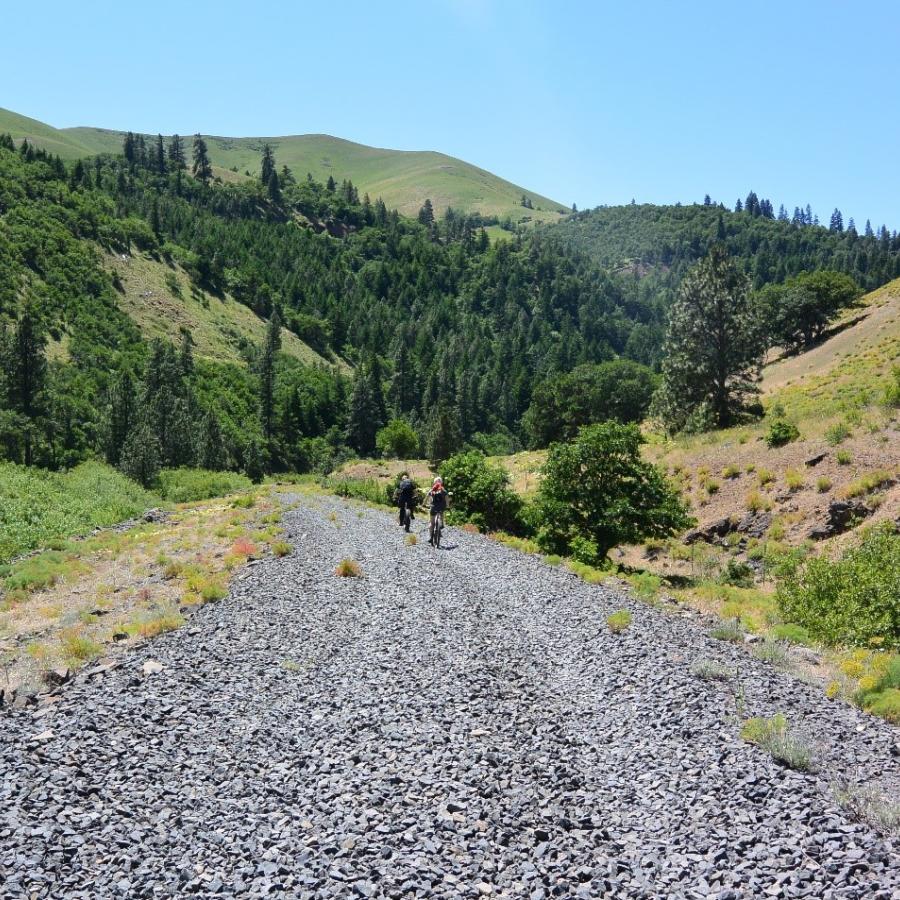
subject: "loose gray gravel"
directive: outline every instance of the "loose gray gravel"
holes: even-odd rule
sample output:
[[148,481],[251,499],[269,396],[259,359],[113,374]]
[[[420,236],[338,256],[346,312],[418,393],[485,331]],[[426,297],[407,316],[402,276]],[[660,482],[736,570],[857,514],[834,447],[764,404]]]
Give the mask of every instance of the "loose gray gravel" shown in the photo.
[[[406,545],[390,515],[315,496],[284,515],[293,556],[256,563],[235,583],[228,599],[200,609],[187,626],[137,649],[116,669],[68,684],[57,703],[0,716],[0,896],[74,898],[204,896],[348,897],[875,898],[900,897],[900,853],[886,839],[848,819],[829,794],[838,777],[897,787],[896,731],[749,656],[744,650],[709,639],[697,622],[651,609],[483,538],[448,528],[445,549]],[[738,737],[740,717],[783,711],[815,744],[821,767],[815,775],[790,772]],[[699,680],[690,669],[699,658],[717,660],[737,673],[727,682]],[[607,614],[625,606],[635,616],[630,630],[615,637],[604,627]],[[336,578],[332,569],[345,556],[360,562],[363,578]],[[144,663],[152,657],[163,669],[146,675]]]

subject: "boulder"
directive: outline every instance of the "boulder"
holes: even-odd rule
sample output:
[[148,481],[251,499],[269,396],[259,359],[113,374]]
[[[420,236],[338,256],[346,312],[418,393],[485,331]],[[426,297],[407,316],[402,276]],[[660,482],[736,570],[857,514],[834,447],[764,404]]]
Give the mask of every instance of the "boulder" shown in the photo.
[[809,538],[816,540],[826,539],[840,534],[853,527],[856,522],[871,515],[874,511],[861,501],[849,500],[845,501],[836,500],[829,503],[826,520],[813,527],[808,534]]
[[686,533],[683,539],[683,543],[689,545],[701,540],[708,543],[712,543],[724,537],[734,529],[734,525],[729,517],[724,517],[705,525],[694,529]]
[[739,532],[745,534],[750,537],[759,538],[763,536],[770,526],[772,521],[772,516],[770,512],[760,511],[756,513],[748,512],[738,523],[735,528]]
[[804,465],[807,467],[814,467],[823,461],[827,458],[827,452],[822,452],[805,460]]

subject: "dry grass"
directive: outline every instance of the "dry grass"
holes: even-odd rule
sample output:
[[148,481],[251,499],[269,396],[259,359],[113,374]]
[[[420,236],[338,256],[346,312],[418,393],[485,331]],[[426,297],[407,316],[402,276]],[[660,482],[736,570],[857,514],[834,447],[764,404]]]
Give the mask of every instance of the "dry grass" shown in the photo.
[[350,559],[344,559],[339,562],[334,571],[338,577],[361,577],[362,573],[361,568],[357,562]]

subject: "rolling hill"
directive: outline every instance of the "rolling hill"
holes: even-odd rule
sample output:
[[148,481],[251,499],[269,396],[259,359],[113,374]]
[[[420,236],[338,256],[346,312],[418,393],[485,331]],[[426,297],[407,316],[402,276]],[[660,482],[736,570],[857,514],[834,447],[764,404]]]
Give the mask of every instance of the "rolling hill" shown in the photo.
[[[404,151],[375,148],[323,134],[244,138],[205,136],[213,164],[223,170],[258,173],[263,145],[269,142],[275,153],[278,165],[288,165],[300,178],[308,172],[323,182],[331,175],[337,181],[348,179],[373,198],[382,197],[387,205],[407,215],[415,215],[425,199],[430,199],[439,214],[449,206],[468,212],[479,212],[486,216],[511,217],[513,221],[555,222],[567,210],[561,204],[516,185],[470,163],[434,151]],[[121,151],[124,132],[90,127],[60,129],[0,108],[0,132],[8,132],[17,140],[25,139],[67,159]],[[520,205],[523,194],[530,198],[535,209],[525,209]]]

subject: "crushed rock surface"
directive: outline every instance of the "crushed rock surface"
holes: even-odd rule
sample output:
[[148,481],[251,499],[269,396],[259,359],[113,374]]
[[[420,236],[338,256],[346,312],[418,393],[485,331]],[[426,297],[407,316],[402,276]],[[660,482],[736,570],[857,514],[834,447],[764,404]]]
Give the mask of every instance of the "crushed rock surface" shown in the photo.
[[[293,555],[255,563],[234,582],[228,599],[198,611],[187,626],[144,645],[103,676],[79,676],[52,705],[0,715],[0,896],[72,898],[206,896],[330,898],[344,897],[853,898],[900,898],[900,852],[887,839],[846,817],[829,790],[840,779],[900,788],[895,730],[727,644],[711,640],[694,621],[658,611],[476,535],[449,528],[440,552],[429,547],[419,519],[419,544],[409,547],[391,515],[329,498],[305,497],[282,520]],[[808,736],[821,765],[815,775],[789,771],[739,737],[741,718],[782,712]],[[736,674],[726,683],[700,681],[690,667],[700,657],[726,663]],[[620,607],[630,609],[635,621],[624,634],[610,635],[604,619]],[[337,578],[332,570],[343,557],[359,561],[362,578]]]

